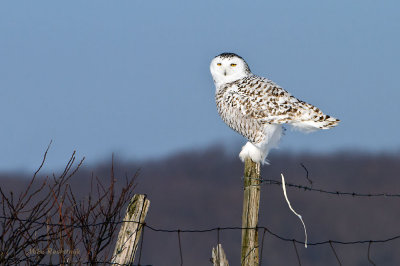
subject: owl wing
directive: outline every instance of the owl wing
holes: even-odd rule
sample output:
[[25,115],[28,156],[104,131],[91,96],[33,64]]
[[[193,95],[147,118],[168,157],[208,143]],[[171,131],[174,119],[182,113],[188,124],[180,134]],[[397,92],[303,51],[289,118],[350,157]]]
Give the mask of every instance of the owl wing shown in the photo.
[[292,125],[301,129],[304,125],[306,130],[314,128],[316,129],[320,128],[323,129],[335,126],[340,120],[323,114],[317,107],[297,99],[281,87],[270,80],[255,76],[251,76],[240,81],[236,84],[237,88],[237,95],[241,102],[240,107],[242,114],[263,124],[280,124],[287,123]]

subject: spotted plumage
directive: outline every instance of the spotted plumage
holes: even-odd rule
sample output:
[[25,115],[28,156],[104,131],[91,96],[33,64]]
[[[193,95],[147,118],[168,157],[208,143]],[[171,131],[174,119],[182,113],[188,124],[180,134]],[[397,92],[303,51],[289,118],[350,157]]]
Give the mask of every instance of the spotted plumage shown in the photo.
[[223,53],[212,60],[210,67],[216,88],[216,92],[215,97],[218,111],[221,117],[226,124],[249,140],[249,142],[244,146],[240,155],[242,161],[249,156],[253,161],[264,163],[270,149],[276,147],[282,134],[282,124],[288,124],[298,129],[305,131],[311,131],[319,129],[328,129],[337,125],[339,120],[323,113],[316,107],[303,101],[297,99],[272,81],[252,74],[249,67],[243,58],[232,53]]

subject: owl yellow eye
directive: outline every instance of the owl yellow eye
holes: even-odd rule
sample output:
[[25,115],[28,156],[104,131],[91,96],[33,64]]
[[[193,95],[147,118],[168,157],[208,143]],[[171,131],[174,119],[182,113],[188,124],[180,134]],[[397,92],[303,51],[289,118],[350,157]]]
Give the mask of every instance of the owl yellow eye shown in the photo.
[[230,63],[231,67],[234,67],[238,64],[233,63],[231,65]]
[[221,63],[217,63],[218,66],[221,66]]

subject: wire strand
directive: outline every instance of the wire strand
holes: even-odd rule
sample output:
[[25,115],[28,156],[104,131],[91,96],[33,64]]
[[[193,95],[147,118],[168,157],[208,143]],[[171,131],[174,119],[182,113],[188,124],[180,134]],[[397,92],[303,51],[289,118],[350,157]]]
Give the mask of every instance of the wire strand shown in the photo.
[[299,254],[297,249],[295,240],[292,240],[296,255],[299,266],[301,266],[301,263]]
[[[382,193],[366,193],[348,192],[336,191],[332,191],[305,186],[300,185],[291,183],[286,183],[286,186],[300,189],[306,191],[320,192],[321,193],[335,195],[340,195],[356,197],[399,197],[400,199],[400,194]],[[278,180],[269,179],[265,179],[261,178],[260,180],[262,184],[275,185],[277,185],[281,186],[282,182]]]
[[[34,222],[27,219],[21,219],[14,217],[10,217],[0,216],[0,219],[12,219],[17,220],[23,222],[31,222],[37,224],[41,224],[51,226],[61,226],[77,228],[84,228],[88,226],[98,226],[104,224],[110,223],[114,224],[131,223],[138,223],[143,226],[155,232],[172,233],[177,233],[178,231],[181,233],[203,233],[215,231],[220,230],[250,230],[265,229],[268,233],[277,238],[283,241],[289,242],[294,240],[292,238],[288,238],[275,233],[266,227],[265,226],[249,227],[230,226],[224,227],[216,227],[201,229],[167,229],[159,228],[151,226],[146,223],[141,223],[136,221],[102,222],[93,224],[85,225],[71,225],[55,224],[51,224],[44,222]],[[325,245],[331,242],[336,244],[349,245],[355,244],[374,243],[383,243],[393,241],[399,239],[400,235],[394,235],[394,236],[382,239],[356,240],[352,241],[334,240],[328,240],[316,242],[307,242],[307,245],[312,246]],[[299,244],[305,244],[304,241],[294,239],[295,242]]]

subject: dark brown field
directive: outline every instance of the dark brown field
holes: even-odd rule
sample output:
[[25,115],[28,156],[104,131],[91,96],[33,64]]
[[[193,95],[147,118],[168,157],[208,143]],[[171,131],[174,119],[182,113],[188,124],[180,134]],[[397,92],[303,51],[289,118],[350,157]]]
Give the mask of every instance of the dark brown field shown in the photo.
[[[140,168],[140,173],[137,179],[136,193],[148,194],[151,204],[146,221],[149,226],[162,229],[203,229],[221,227],[240,227],[242,208],[242,177],[243,166],[239,159],[229,154],[222,148],[211,148],[203,151],[184,152],[163,159],[143,162],[131,162],[115,159],[114,167],[117,187],[122,185],[126,173],[132,175]],[[288,196],[295,210],[303,216],[311,243],[333,240],[346,242],[364,240],[383,240],[400,234],[400,197],[363,197],[325,194],[288,187]],[[344,192],[369,193],[400,193],[400,156],[396,154],[365,154],[353,152],[347,152],[331,154],[292,154],[275,152],[270,158],[271,165],[262,167],[262,178],[280,180],[280,173],[284,174],[287,182],[306,186],[310,186],[301,163],[307,168],[313,188]],[[280,185],[262,185],[259,226],[264,226],[276,234],[289,239],[304,240],[303,228],[299,220],[289,209],[286,203]],[[180,257],[177,233],[155,232],[145,228],[141,264],[162,265],[180,265]],[[217,243],[217,231],[203,233],[181,233],[183,265],[210,265],[211,250]],[[263,247],[262,265],[299,265],[292,241],[283,241],[266,232]],[[70,183],[75,193],[80,195],[83,199],[88,190],[91,173],[106,181],[110,179],[111,158],[110,161],[94,166],[84,166],[71,178]],[[339,265],[329,243],[324,245],[309,246],[306,250],[302,244],[297,244],[301,265]],[[372,243],[370,247],[370,259],[377,265],[400,265],[400,238],[386,243]],[[368,242],[363,244],[332,244],[342,265],[373,265],[368,260]],[[219,238],[226,252],[231,265],[239,265],[240,255],[240,230],[220,230]],[[30,177],[17,174],[1,174],[1,186],[4,191],[12,190],[17,194]],[[264,231],[260,229],[260,243]]]

